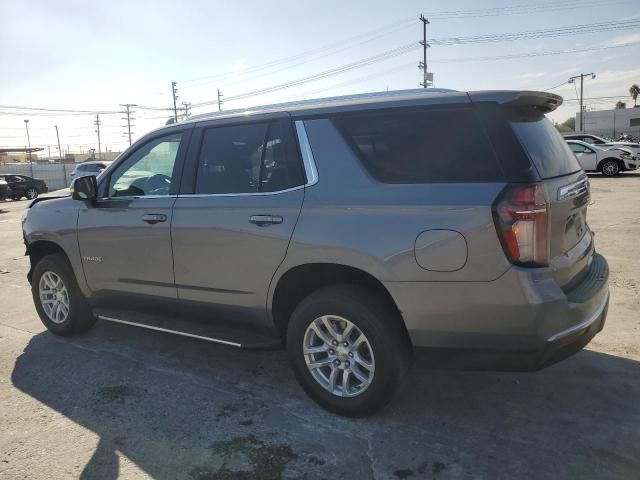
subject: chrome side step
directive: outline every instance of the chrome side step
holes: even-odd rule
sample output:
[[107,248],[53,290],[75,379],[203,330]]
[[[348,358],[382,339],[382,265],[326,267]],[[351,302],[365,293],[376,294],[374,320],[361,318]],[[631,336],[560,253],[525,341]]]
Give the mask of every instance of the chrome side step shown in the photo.
[[97,315],[99,319],[116,323],[134,326],[151,330],[197,339],[239,348],[243,348],[242,344],[216,338],[199,335],[186,332],[169,329],[151,325],[109,317],[101,315]]

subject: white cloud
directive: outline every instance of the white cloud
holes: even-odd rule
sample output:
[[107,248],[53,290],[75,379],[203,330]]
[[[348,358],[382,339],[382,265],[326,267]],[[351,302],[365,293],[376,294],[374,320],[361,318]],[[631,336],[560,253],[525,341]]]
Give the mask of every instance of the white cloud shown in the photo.
[[609,46],[628,43],[640,42],[640,32],[636,33],[631,33],[623,35],[619,35],[612,38],[612,39],[605,43],[605,46]]

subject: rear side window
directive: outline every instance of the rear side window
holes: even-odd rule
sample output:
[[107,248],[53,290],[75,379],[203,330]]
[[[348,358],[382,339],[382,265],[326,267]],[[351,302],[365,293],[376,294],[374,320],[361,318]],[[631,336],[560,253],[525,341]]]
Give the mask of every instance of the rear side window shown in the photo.
[[333,117],[333,122],[373,177],[384,183],[478,182],[499,181],[503,178],[490,145],[471,108],[456,108],[413,111],[402,110],[339,116]]
[[285,123],[277,121],[270,123],[262,123],[210,128],[205,130],[199,160],[195,189],[195,194],[226,194],[272,192],[280,191],[304,184],[301,165]]
[[550,178],[569,174],[581,170],[579,163],[566,142],[549,120],[542,114],[533,110],[508,110],[509,120],[512,128],[537,170],[541,178]]

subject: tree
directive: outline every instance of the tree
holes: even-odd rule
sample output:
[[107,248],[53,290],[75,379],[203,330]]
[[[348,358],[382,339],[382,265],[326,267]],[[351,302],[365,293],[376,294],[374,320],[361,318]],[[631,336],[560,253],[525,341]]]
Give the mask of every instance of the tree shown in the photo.
[[634,107],[638,106],[637,105],[637,98],[639,94],[640,96],[640,88],[637,84],[633,84],[629,89],[629,93],[632,98],[634,102]]
[[557,129],[558,129],[560,133],[565,133],[574,132],[575,130],[575,119],[576,118],[572,117],[560,124],[556,123],[555,125]]

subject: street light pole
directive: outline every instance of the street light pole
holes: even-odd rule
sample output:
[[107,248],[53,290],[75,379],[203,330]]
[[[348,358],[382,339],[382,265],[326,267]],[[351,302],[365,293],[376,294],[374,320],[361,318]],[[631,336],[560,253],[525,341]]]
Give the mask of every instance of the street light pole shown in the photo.
[[32,161],[31,152],[31,148],[29,132],[28,125],[29,121],[28,119],[24,119],[25,126],[28,143],[28,148],[29,148],[28,152],[29,160],[30,164]]
[[59,152],[59,160],[62,161],[62,150],[61,150],[59,134],[58,127],[56,124],[55,127],[56,133],[58,146]]

